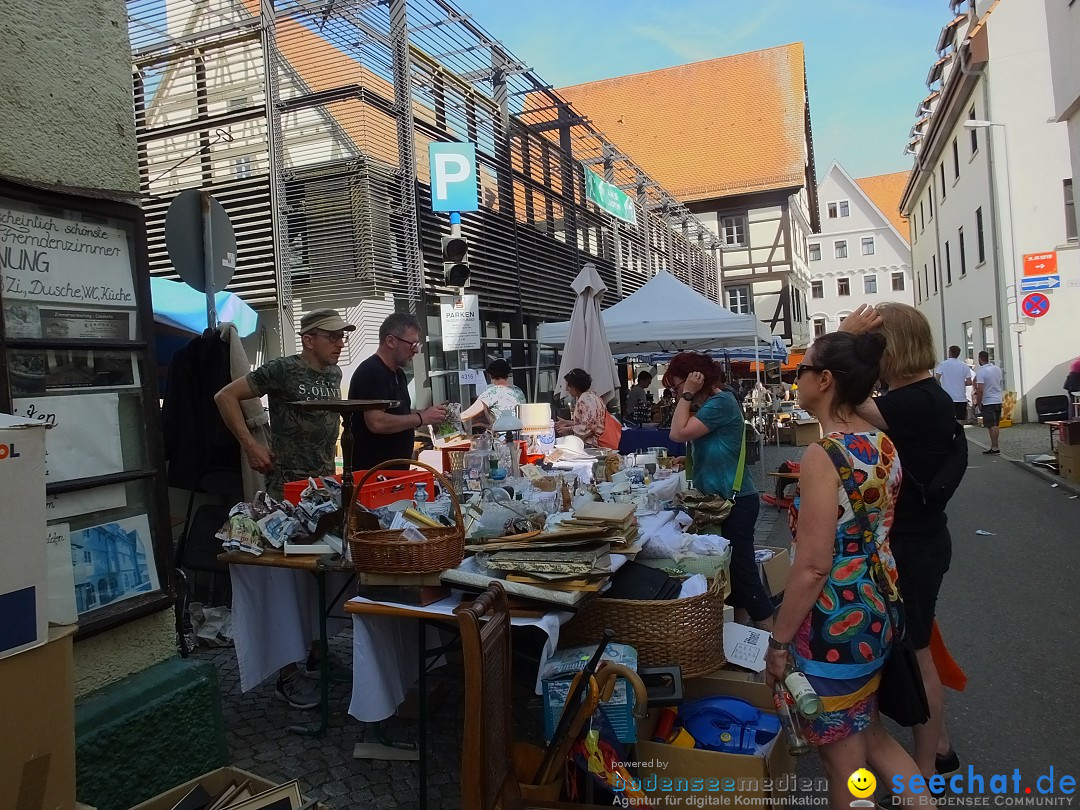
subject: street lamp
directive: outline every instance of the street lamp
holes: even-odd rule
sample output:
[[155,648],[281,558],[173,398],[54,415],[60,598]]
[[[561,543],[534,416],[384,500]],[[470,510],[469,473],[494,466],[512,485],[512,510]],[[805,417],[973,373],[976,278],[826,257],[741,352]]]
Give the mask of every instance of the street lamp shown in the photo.
[[[1025,328],[1020,311],[1020,290],[1017,272],[1015,232],[1011,186],[1011,169],[1010,165],[1007,128],[1004,123],[978,119],[969,119],[964,122],[964,127],[970,130],[1000,128],[1002,133],[1006,176],[1005,181],[1005,196],[1008,208],[1009,235],[1010,239],[1009,260],[1011,266],[1013,285],[1013,309],[1012,330],[1016,335],[1017,350],[1016,355],[1017,386],[1022,419],[1026,413],[1023,373],[1023,355],[1022,334]],[[991,161],[991,172],[993,166]]]

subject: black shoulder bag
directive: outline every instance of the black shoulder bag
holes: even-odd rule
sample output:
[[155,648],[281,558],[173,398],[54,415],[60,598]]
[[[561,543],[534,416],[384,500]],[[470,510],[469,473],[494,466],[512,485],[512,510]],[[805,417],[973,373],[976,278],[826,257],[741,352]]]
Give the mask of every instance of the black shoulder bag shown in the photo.
[[872,577],[878,590],[888,609],[894,632],[892,648],[883,665],[878,695],[880,712],[891,718],[900,725],[909,727],[927,722],[930,712],[915,648],[904,629],[902,596],[889,580],[879,558],[877,545],[853,471],[845,452],[832,439],[824,439],[820,443],[834,463],[864,537]]

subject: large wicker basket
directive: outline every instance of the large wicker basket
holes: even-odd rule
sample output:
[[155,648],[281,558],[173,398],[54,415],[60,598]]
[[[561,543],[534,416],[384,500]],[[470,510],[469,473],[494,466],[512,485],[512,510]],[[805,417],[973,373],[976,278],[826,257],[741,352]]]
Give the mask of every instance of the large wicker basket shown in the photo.
[[595,644],[607,627],[614,630],[616,642],[629,644],[637,650],[639,667],[680,665],[684,678],[700,677],[716,670],[725,663],[723,647],[723,617],[726,574],[719,570],[708,591],[695,597],[672,600],[640,600],[597,598],[586,605],[564,626],[561,636],[569,645]]
[[354,527],[353,516],[355,501],[349,505],[348,523],[348,542],[353,564],[357,572],[395,574],[419,574],[434,573],[458,566],[464,558],[464,526],[460,503],[449,481],[433,467],[419,461],[403,460],[390,460],[371,467],[357,485],[356,490],[360,491],[366,481],[380,470],[394,466],[411,465],[422,468],[432,473],[452,499],[455,523],[454,527],[422,528],[425,540],[402,540],[400,530],[364,530]]

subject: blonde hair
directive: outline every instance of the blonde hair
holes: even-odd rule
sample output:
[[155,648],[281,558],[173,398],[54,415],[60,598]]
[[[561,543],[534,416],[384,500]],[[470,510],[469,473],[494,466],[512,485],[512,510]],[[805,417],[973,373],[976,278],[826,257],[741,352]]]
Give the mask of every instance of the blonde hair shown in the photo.
[[882,378],[898,380],[926,372],[935,367],[936,359],[933,339],[929,322],[924,315],[912,306],[900,303],[888,302],[876,306],[875,310],[883,319],[880,330],[887,340],[881,363]]

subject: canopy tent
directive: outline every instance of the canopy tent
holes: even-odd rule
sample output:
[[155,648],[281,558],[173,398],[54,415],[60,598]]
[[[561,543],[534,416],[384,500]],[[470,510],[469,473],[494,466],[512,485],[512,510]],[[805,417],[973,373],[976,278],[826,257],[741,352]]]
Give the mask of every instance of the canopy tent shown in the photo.
[[[703,296],[668,273],[660,272],[634,293],[601,312],[612,356],[623,356],[667,352],[694,351],[727,347],[739,347],[759,340],[766,351],[773,337],[768,328],[753,316],[735,314]],[[569,334],[571,321],[540,324],[537,330],[537,342],[548,345],[565,345]]]
[[[151,276],[151,295],[155,322],[199,335],[208,325],[205,294],[196,290],[184,283]],[[234,322],[240,337],[246,337],[253,333],[257,326],[257,313],[238,296],[231,292],[223,291],[215,294],[218,322]]]

